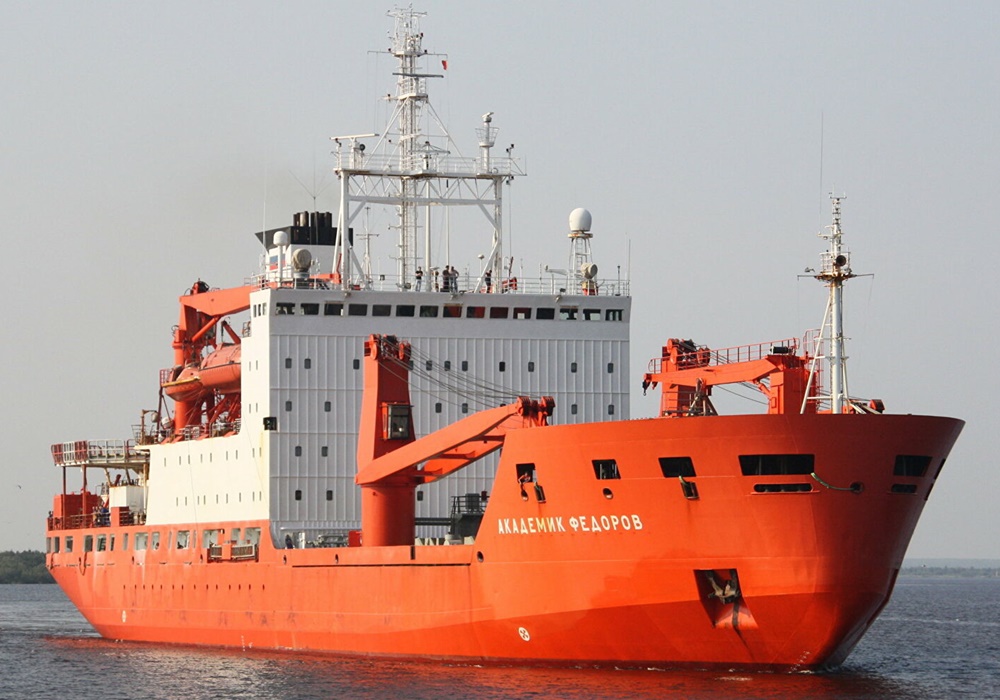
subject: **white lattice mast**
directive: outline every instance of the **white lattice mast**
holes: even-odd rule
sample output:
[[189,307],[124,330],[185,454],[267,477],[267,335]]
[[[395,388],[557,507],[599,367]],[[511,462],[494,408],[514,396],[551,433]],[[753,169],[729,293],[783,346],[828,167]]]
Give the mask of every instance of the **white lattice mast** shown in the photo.
[[849,402],[846,365],[845,340],[843,325],[843,283],[856,276],[852,271],[850,265],[850,254],[842,246],[841,213],[841,203],[846,197],[831,196],[833,219],[832,224],[819,236],[829,241],[829,248],[821,256],[821,269],[814,277],[828,285],[829,297],[826,315],[821,332],[820,346],[829,348],[828,359],[830,376],[829,396],[831,412],[835,414],[842,413]]
[[[492,232],[491,251],[484,269],[492,270],[495,280],[502,276],[502,184],[523,172],[511,156],[512,144],[503,158],[490,155],[498,129],[492,125],[492,111],[483,116],[483,125],[478,130],[480,153],[478,158],[464,158],[429,101],[427,81],[444,75],[427,72],[424,62],[431,55],[423,46],[419,20],[427,14],[408,8],[398,8],[387,13],[395,20],[390,53],[397,61],[395,94],[385,96],[395,107],[383,134],[364,134],[336,137],[338,165],[335,171],[341,183],[341,206],[337,229],[345,233],[365,204],[395,205],[398,214],[397,285],[399,289],[414,289],[416,267],[421,264],[429,270],[434,264],[430,233],[433,206],[476,205],[490,222]],[[349,236],[339,234],[334,273],[341,276],[341,284],[371,284],[352,251]],[[420,228],[425,227],[423,254],[419,252]],[[433,135],[424,129],[428,121],[437,127]],[[366,139],[377,139],[372,148],[366,149]],[[447,60],[441,59],[442,68],[447,69]]]

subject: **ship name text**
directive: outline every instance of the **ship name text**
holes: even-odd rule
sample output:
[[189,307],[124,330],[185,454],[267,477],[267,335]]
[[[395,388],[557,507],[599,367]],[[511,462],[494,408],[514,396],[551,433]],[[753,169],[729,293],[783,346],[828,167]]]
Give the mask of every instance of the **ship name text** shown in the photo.
[[638,531],[643,529],[643,524],[639,514],[623,514],[621,515],[585,515],[565,517],[561,516],[510,518],[501,518],[497,519],[498,533],[502,535],[516,534],[563,533],[571,531],[582,532]]

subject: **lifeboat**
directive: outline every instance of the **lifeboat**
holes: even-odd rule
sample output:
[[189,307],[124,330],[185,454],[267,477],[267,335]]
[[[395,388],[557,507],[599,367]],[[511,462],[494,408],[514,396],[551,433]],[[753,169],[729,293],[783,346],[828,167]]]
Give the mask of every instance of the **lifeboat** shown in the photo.
[[239,392],[241,384],[241,368],[240,364],[241,348],[239,344],[224,345],[204,358],[199,365],[188,365],[177,372],[172,380],[162,384],[165,393],[175,401],[194,401],[214,391],[224,395]]

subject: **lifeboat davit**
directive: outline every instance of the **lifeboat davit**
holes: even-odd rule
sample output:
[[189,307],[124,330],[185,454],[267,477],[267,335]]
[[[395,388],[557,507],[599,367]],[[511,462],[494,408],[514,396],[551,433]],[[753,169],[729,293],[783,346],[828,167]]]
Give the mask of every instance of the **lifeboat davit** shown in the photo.
[[223,395],[239,392],[241,384],[241,345],[237,344],[224,345],[204,358],[200,365],[187,365],[171,381],[163,383],[163,388],[166,394],[175,401],[191,402],[215,391]]

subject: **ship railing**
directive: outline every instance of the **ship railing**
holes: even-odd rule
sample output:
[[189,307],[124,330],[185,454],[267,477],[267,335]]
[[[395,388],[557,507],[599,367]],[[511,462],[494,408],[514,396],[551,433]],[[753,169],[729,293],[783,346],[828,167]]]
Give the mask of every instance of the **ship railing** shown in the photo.
[[52,444],[51,452],[55,466],[102,466],[114,468],[138,468],[148,463],[148,455],[135,449],[135,443],[132,439],[122,440],[87,440]]
[[[49,515],[47,519],[47,526],[49,530],[61,530],[103,528],[111,527],[111,512],[105,509],[101,509],[88,513],[80,513],[62,516]],[[146,514],[144,510],[137,510],[127,509],[119,514],[119,520],[118,525],[122,526],[141,525],[145,524]]]
[[[528,294],[564,297],[614,296],[628,296],[630,292],[629,281],[621,279],[596,279],[592,280],[574,279],[558,273],[547,273],[534,277],[512,275],[498,281],[494,280],[487,286],[478,275],[469,270],[458,275],[457,288],[446,287],[440,278],[436,284],[432,276],[425,273],[420,292],[437,292],[443,295],[459,296],[468,299],[469,295],[490,294]],[[353,291],[373,291],[384,292],[417,291],[414,281],[402,281],[398,275],[381,273],[346,281],[348,288]],[[340,285],[327,278],[312,278],[305,280],[285,280],[278,282],[272,275],[260,274],[250,279],[249,284],[262,288],[278,288],[322,290],[339,289]],[[250,335],[250,326],[245,326],[244,335]]]
[[[689,344],[690,349],[677,353],[677,368],[682,369],[691,369],[702,367],[754,361],[776,354],[797,354],[799,346],[799,341],[793,338],[713,350],[705,346]],[[664,358],[654,358],[649,361],[648,370],[651,374],[661,374]]]
[[352,149],[348,152],[338,153],[338,169],[346,171],[350,174],[390,177],[448,176],[453,177],[481,177],[525,175],[518,159],[501,156],[491,156],[488,168],[481,158],[444,155],[433,151],[418,152],[402,160],[398,154],[382,153],[364,155]]
[[[208,547],[207,558],[208,562],[237,561],[244,561],[257,560],[259,555],[259,545],[250,543],[252,544],[236,544],[228,545],[216,544]],[[228,549],[228,560],[226,556]]]

